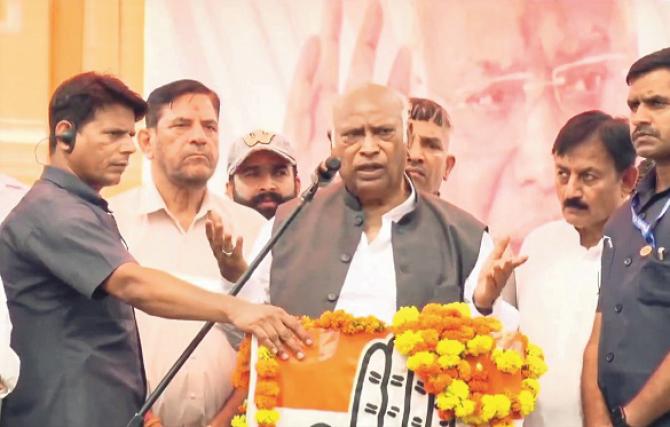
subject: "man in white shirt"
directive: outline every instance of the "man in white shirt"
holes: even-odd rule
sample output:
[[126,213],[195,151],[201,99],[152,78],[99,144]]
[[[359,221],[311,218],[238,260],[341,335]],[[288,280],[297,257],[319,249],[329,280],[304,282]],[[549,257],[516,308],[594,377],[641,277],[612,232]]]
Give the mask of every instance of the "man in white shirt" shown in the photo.
[[[255,211],[208,191],[207,183],[213,174],[219,158],[218,122],[220,103],[218,95],[198,81],[179,80],[157,88],[148,97],[147,128],[138,132],[138,143],[150,161],[153,183],[117,196],[110,203],[130,252],[142,265],[167,271],[213,291],[223,292],[219,279],[223,275],[233,282],[247,268],[242,251],[242,241],[253,242],[259,229],[266,220]],[[221,329],[213,327],[153,407],[153,412],[165,427],[198,427],[211,424],[232,392],[231,380],[235,362],[235,354]],[[149,392],[153,390],[201,327],[201,322],[165,319],[136,311]],[[223,220],[223,228],[227,236],[232,236],[237,248],[220,268],[211,253],[206,234],[208,211],[216,212]]]
[[[0,400],[9,394],[15,387],[18,379],[20,363],[17,356],[10,346],[10,338],[12,327],[7,308],[4,287],[0,277]],[[0,223],[2,223],[7,215],[11,210],[21,199],[25,195],[27,188],[17,180],[6,175],[0,174]]]
[[544,349],[549,371],[540,379],[542,387],[535,412],[527,418],[524,425],[530,427],[569,427],[582,425],[580,397],[580,381],[583,351],[591,332],[599,291],[599,278],[604,226],[611,214],[626,200],[636,183],[635,153],[630,137],[628,123],[622,119],[615,119],[601,111],[588,111],[571,118],[559,132],[552,150],[555,166],[555,184],[564,219],[544,224],[530,233],[523,243],[520,253],[528,256],[528,262],[516,270],[517,301],[521,319],[520,328],[530,339]]

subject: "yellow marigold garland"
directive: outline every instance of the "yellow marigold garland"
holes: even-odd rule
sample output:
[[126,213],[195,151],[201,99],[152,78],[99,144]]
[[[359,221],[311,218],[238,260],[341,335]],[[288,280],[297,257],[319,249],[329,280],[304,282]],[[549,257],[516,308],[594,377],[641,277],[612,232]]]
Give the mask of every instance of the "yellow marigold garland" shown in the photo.
[[[421,312],[414,307],[403,307],[394,316],[392,330],[396,336],[396,350],[407,357],[407,367],[416,373],[424,383],[426,390],[436,395],[436,404],[440,418],[444,420],[458,419],[471,425],[511,426],[514,419],[521,419],[533,411],[539,390],[538,378],[547,371],[542,350],[537,346],[530,343],[523,336],[524,354],[511,349],[496,348],[496,340],[490,335],[502,331],[501,323],[496,319],[485,317],[472,318],[468,304],[463,303],[441,304],[428,304]],[[497,376],[521,374],[523,379],[518,393],[491,393],[492,381],[493,368]],[[429,343],[425,341],[423,334],[428,329],[438,338]],[[486,358],[491,361],[483,363]]]
[[[533,411],[539,390],[539,377],[547,371],[542,349],[524,339],[524,356],[515,351],[497,348],[492,334],[501,331],[501,323],[496,319],[485,317],[472,318],[469,306],[464,303],[429,304],[420,311],[415,307],[403,307],[395,314],[391,328],[395,336],[395,347],[399,353],[407,357],[407,367],[418,375],[424,383],[426,391],[435,395],[439,415],[442,420],[458,419],[465,423],[498,427],[511,427],[514,420],[524,417]],[[256,420],[261,427],[274,427],[280,418],[276,408],[280,391],[276,378],[280,367],[277,358],[265,346],[260,346],[256,367],[258,379],[254,401],[257,407]],[[338,331],[345,334],[374,333],[385,331],[387,325],[372,316],[357,318],[343,311],[325,312],[319,319],[301,318],[302,324],[307,329],[319,328]],[[519,393],[490,394],[491,380],[489,368],[510,375],[520,373],[523,378]],[[236,388],[248,389],[249,375],[250,341],[247,337],[243,343],[238,354],[237,367],[233,381]],[[231,427],[247,427],[245,415],[241,414],[233,417]],[[482,357],[491,359],[492,368],[478,361]]]

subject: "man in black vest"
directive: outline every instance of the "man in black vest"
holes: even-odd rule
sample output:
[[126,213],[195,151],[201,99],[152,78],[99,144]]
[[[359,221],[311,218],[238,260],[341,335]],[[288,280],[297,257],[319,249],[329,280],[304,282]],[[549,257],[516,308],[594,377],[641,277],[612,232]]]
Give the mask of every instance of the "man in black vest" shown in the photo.
[[670,204],[670,49],[663,49],[640,59],[632,65],[626,79],[629,85],[628,104],[631,111],[631,136],[638,156],[655,161],[655,167],[641,179],[632,198],[613,214],[604,230],[605,240],[602,257],[600,294],[591,337],[585,350],[582,378],[582,400],[586,425],[643,426],[670,426],[670,336],[668,332],[670,313],[670,227],[666,214]]
[[[333,109],[332,154],[342,159],[340,174],[343,180],[322,190],[289,228],[240,295],[255,301],[272,302],[291,313],[317,317],[326,310],[343,309],[354,315],[374,315],[388,323],[399,307],[412,305],[422,308],[426,303],[466,300],[482,314],[493,313],[514,323],[516,311],[507,304],[496,300],[513,269],[526,260],[506,254],[507,239],[494,245],[484,226],[467,213],[438,198],[417,192],[405,173],[407,126],[405,100],[390,88],[369,84],[338,97]],[[280,206],[275,217],[261,232],[256,245],[264,243],[272,231],[280,225],[295,206],[295,201]]]

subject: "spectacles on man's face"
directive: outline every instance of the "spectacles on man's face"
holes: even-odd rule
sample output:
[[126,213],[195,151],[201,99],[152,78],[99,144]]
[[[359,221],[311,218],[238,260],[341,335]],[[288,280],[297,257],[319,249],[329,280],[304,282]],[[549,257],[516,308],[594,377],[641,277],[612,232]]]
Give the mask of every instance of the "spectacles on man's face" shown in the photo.
[[[571,63],[562,64],[539,76],[533,72],[527,71],[510,73],[492,78],[474,86],[457,92],[450,108],[453,113],[455,126],[467,133],[476,132],[499,147],[513,148],[519,141],[512,136],[501,133],[506,129],[513,130],[523,126],[523,122],[528,121],[528,113],[540,100],[550,96],[550,102],[557,107],[552,112],[554,122],[562,123],[574,114],[591,109],[604,109],[611,110],[612,106],[604,105],[610,91],[607,86],[613,82],[621,84],[624,91],[624,78],[627,67],[625,54],[609,53],[587,57]],[[468,144],[470,148],[476,149],[473,144]],[[490,150],[491,146],[481,147]],[[499,138],[502,134],[506,138]]]
[[623,82],[626,69],[626,55],[613,53],[593,56],[554,67],[551,71],[548,79],[530,72],[515,72],[493,78],[457,93],[453,107],[454,111],[464,111],[487,114],[498,114],[515,109],[525,111],[520,105],[533,101],[535,97],[550,88],[556,104],[560,109],[568,114],[575,114],[586,109],[598,108],[606,82],[614,80]]

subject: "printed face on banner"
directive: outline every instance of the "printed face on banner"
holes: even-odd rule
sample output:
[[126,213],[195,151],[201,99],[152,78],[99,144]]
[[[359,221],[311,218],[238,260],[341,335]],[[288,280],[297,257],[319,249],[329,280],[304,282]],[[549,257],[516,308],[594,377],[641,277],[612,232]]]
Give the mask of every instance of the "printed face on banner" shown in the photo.
[[517,244],[531,228],[561,215],[552,186],[552,165],[551,146],[561,125],[574,114],[597,108],[615,114],[624,114],[626,90],[624,76],[635,55],[626,2],[611,0],[584,3],[571,0],[538,1],[505,1],[506,7],[491,8],[487,1],[457,2],[419,2],[418,9],[429,90],[445,100],[454,125],[452,149],[458,161],[445,195],[486,222],[495,233],[511,233]]

